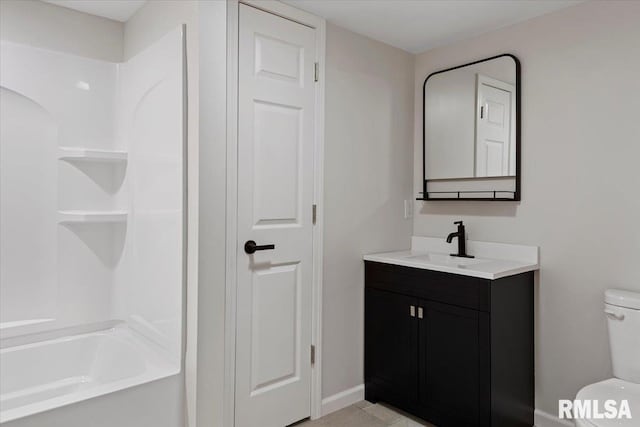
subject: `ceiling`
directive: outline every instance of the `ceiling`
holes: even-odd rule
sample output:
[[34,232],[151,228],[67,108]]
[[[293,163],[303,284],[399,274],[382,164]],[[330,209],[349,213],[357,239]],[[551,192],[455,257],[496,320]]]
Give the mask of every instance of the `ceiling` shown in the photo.
[[[284,2],[323,17],[334,24],[413,53],[420,53],[433,48],[477,36],[477,35],[577,4],[584,0],[383,0],[281,0]],[[45,2],[122,22],[126,21],[140,8],[145,4],[147,0],[43,0]]]
[[281,0],[284,2],[325,18],[334,24],[413,53],[420,53],[433,48],[469,38],[579,3],[583,0],[456,0]]
[[125,22],[140,8],[146,3],[146,0],[41,0],[45,2],[86,13],[103,17],[121,22]]

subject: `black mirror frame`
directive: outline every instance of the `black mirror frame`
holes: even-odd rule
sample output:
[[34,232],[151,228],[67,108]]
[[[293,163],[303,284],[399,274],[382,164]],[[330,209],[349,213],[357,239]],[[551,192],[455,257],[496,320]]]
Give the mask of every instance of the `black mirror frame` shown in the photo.
[[[521,65],[519,59],[513,54],[506,53],[502,54],[434,72],[428,75],[424,81],[423,86],[423,96],[422,125],[423,140],[422,144],[423,182],[423,197],[418,197],[417,200],[432,201],[450,201],[454,200],[473,201],[521,201],[521,169],[522,165],[521,158]],[[425,121],[426,99],[426,85],[428,80],[432,77],[439,74],[476,64],[508,56],[514,61],[516,77],[516,130],[515,134],[516,140],[516,169],[514,198],[504,198],[496,197],[496,193],[502,193],[505,191],[497,191],[489,190],[480,192],[484,193],[493,192],[494,198],[465,197],[461,198],[459,193],[470,193],[467,191],[462,191],[458,192],[458,197],[430,197],[427,191],[426,164],[425,158],[426,138],[426,125]],[[484,178],[459,178],[463,180],[483,179]],[[452,178],[452,181],[457,179]]]

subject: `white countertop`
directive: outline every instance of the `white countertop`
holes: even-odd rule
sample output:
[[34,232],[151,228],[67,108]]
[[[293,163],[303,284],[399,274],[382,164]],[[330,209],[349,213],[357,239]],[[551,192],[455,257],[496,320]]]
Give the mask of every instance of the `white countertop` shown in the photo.
[[476,257],[474,258],[461,258],[449,256],[449,254],[457,252],[457,242],[448,245],[445,240],[440,238],[423,237],[413,236],[412,241],[412,248],[409,250],[370,254],[364,256],[364,260],[443,272],[488,279],[493,280],[505,277],[539,269],[538,247],[487,242],[467,241],[467,253]]

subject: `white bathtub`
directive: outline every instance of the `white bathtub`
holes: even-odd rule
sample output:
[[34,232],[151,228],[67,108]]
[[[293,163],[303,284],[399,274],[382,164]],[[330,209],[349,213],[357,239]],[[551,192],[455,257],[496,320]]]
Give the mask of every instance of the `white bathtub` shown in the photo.
[[4,423],[41,412],[61,407],[180,373],[179,365],[170,361],[160,348],[123,324],[107,330],[68,336],[0,349],[0,422]]

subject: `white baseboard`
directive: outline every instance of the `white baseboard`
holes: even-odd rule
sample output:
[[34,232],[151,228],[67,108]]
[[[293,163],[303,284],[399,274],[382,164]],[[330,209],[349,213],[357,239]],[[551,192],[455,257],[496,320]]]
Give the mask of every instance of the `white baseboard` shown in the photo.
[[562,420],[553,415],[549,414],[538,409],[536,409],[534,413],[534,419],[535,427],[575,427],[575,424],[573,422],[566,420]]
[[364,400],[364,384],[360,384],[360,385],[333,395],[326,398],[322,399],[321,415],[323,416],[341,409],[363,400]]

